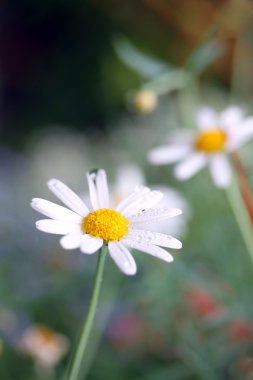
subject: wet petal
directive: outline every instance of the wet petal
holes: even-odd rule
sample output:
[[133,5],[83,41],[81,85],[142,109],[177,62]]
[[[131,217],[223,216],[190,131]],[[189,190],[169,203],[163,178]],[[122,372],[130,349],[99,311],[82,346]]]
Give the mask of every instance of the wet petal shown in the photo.
[[91,203],[94,209],[95,210],[101,208],[108,208],[109,206],[109,194],[107,180],[105,171],[101,169],[97,170],[95,170],[88,173],[87,172],[88,186],[89,184],[90,197]]
[[80,225],[70,223],[62,221],[53,220],[49,219],[43,219],[45,220],[40,220],[36,222],[36,228],[41,231],[54,234],[58,234],[63,235],[72,233],[73,234],[81,234],[82,232],[80,226]]
[[172,208],[161,208],[159,209],[153,209],[141,212],[135,215],[130,216],[128,219],[133,227],[145,224],[152,223],[156,221],[164,220],[168,218],[169,218],[182,214],[182,212],[180,209]]
[[107,179],[106,173],[104,170],[100,169],[101,170],[98,170],[96,181],[98,198],[99,200],[100,208],[108,208],[109,206],[109,193]]
[[136,273],[137,269],[135,261],[132,256],[128,249],[122,244],[119,242],[110,242],[108,245],[109,252],[112,258],[115,262],[116,264],[122,272],[128,275],[133,275]]
[[147,243],[138,243],[134,240],[126,238],[124,238],[123,240],[122,238],[122,243],[128,245],[132,248],[139,250],[143,252],[151,255],[163,260],[167,262],[172,262],[173,260],[173,258],[171,254],[162,248],[158,247],[158,246]]
[[131,229],[127,237],[134,240],[138,243],[147,243],[169,248],[178,249],[182,248],[182,243],[178,240],[172,236],[156,232],[135,229]]
[[126,212],[128,208],[129,207],[135,202],[142,198],[144,195],[150,192],[150,189],[147,187],[140,185],[138,185],[132,193],[131,193],[125,198],[120,202],[116,208],[116,211],[118,211],[122,213]]
[[86,234],[83,238],[83,241],[80,248],[83,253],[88,254],[92,254],[102,247],[103,243],[103,239],[99,238],[96,238]]
[[89,210],[83,201],[69,188],[63,183],[60,181],[56,179],[50,179],[47,184],[50,190],[67,206],[74,211],[80,215],[84,217],[85,216],[89,213]]
[[161,192],[157,191],[150,191],[150,192],[144,195],[140,198],[131,204],[121,213],[125,216],[128,217],[137,213],[140,211],[148,210],[156,204],[163,198],[163,194]]
[[48,217],[56,220],[60,220],[68,222],[78,223],[80,224],[82,220],[82,217],[74,212],[66,208],[46,200],[38,198],[33,198],[31,203],[31,207],[35,209],[35,210]]

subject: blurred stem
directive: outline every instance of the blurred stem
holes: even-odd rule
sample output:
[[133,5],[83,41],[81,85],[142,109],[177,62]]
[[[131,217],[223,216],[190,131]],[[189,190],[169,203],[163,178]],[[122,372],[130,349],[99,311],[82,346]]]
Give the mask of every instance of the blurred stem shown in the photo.
[[233,52],[233,56],[232,69],[230,81],[230,101],[232,105],[235,100],[235,94],[239,91],[241,79],[240,61],[241,57],[240,58],[241,44],[241,37],[238,32],[235,36],[234,48]]
[[233,33],[234,41],[233,58],[230,82],[230,103],[234,103],[239,99],[247,100],[251,95],[252,83],[250,79],[252,71],[251,65],[245,65],[245,61],[248,58],[244,56],[250,47],[246,34],[247,28],[252,22],[252,12],[249,12],[249,10],[246,10],[244,16],[247,15],[244,23],[241,28]]
[[233,152],[232,154],[232,158],[235,170],[236,170],[240,186],[240,188],[245,204],[245,206],[248,212],[252,225],[253,227],[253,199],[251,189],[249,184],[248,177],[246,170],[242,162],[241,161],[239,156],[237,152]]
[[53,367],[40,367],[39,365],[35,365],[35,369],[36,377],[37,380],[55,380],[55,373]]
[[93,289],[88,309],[86,317],[83,326],[80,339],[73,359],[70,368],[69,373],[68,380],[78,380],[81,376],[81,371],[83,359],[88,342],[92,327],[96,311],[101,286],[106,254],[107,252],[107,247],[103,246],[99,252]]
[[226,191],[228,199],[230,203],[234,216],[236,220],[243,239],[248,250],[250,257],[253,263],[253,233],[250,220],[243,200],[240,191],[237,181],[235,176],[233,176],[230,187],[228,187]]
[[197,79],[193,77],[189,80],[189,84],[181,89],[178,93],[178,97],[180,114],[182,122],[182,125],[189,129],[194,128],[195,128],[195,111],[198,105],[199,101],[199,91]]

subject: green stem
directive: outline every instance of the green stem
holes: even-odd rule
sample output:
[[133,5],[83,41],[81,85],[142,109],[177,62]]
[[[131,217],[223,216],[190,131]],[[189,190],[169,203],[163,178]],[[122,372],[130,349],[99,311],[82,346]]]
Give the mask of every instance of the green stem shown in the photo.
[[37,380],[54,380],[55,378],[54,369],[50,367],[51,368],[44,368],[37,365],[35,365],[35,369],[36,377]]
[[232,180],[229,188],[227,188],[227,196],[234,214],[236,220],[243,239],[248,250],[251,259],[253,262],[253,233],[250,220],[242,198],[238,184],[236,180],[235,175]]
[[179,111],[180,113],[182,125],[183,125],[187,128],[191,129],[195,127],[196,121],[195,113],[199,103],[199,91],[197,79],[195,77],[191,77],[188,82],[188,86],[182,87],[178,94]]
[[101,248],[98,256],[98,260],[97,264],[95,277],[94,281],[94,285],[89,305],[86,317],[83,326],[80,339],[77,347],[76,352],[71,365],[69,372],[68,380],[78,380],[82,366],[82,363],[85,351],[91,331],[97,306],[100,291],[102,282],[102,278],[106,255],[107,251],[107,247],[105,246]]
[[92,335],[92,339],[89,345],[89,350],[86,352],[85,359],[82,366],[82,380],[85,380],[88,374],[95,355],[98,349],[99,345],[102,335],[111,313],[115,303],[119,290],[120,282],[123,276],[119,276],[119,271],[114,274],[116,275],[109,279],[106,286],[107,290],[106,293],[103,297],[103,303],[107,305],[104,311],[103,309],[103,317],[98,322],[98,326]]

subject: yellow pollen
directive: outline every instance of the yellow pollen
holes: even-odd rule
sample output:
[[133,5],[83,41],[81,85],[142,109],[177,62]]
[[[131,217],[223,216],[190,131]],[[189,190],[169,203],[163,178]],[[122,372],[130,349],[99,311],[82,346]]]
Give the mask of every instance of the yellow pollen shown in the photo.
[[212,153],[217,152],[223,150],[225,143],[227,139],[227,136],[225,132],[218,129],[212,129],[207,131],[200,133],[195,142],[195,146],[197,150],[202,151],[206,153]]
[[128,234],[128,227],[129,223],[127,219],[120,213],[114,210],[103,208],[92,212],[86,216],[83,220],[82,225],[82,230],[86,233],[98,238],[102,238],[105,242],[114,241],[119,241],[123,237]]
[[49,329],[46,327],[40,326],[42,327],[37,327],[35,331],[35,334],[38,339],[40,339],[41,343],[46,344],[50,344],[54,342],[56,338],[56,334],[50,329]]

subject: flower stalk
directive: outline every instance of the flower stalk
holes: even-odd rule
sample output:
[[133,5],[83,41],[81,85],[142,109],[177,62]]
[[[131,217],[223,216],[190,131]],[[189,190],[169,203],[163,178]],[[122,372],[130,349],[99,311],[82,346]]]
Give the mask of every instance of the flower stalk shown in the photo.
[[231,156],[232,156],[232,159],[237,175],[240,186],[241,193],[244,200],[245,206],[248,212],[251,221],[252,227],[253,225],[253,198],[251,190],[248,179],[247,173],[245,168],[241,161],[239,156],[237,152],[233,152]]
[[232,209],[234,216],[236,220],[243,239],[248,250],[250,257],[253,263],[253,234],[251,222],[243,199],[240,190],[239,185],[237,181],[235,176],[233,176],[230,186],[226,189],[226,193]]
[[85,352],[87,347],[88,341],[92,328],[95,315],[102,282],[105,261],[107,250],[107,246],[103,246],[99,252],[93,289],[87,313],[83,326],[80,338],[70,367],[69,372],[68,380],[77,380],[81,378],[82,365]]

